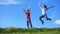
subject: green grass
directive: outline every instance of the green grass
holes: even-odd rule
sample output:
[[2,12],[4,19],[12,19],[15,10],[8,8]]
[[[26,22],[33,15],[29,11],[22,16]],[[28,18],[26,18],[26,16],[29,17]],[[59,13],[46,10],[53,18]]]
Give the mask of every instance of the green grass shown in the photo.
[[0,34],[60,34],[60,28],[29,28],[31,29],[23,28],[0,28]]
[[26,33],[17,32],[15,33],[16,32],[12,33],[0,33],[1,34],[60,34],[60,32],[52,31],[54,32],[24,32]]

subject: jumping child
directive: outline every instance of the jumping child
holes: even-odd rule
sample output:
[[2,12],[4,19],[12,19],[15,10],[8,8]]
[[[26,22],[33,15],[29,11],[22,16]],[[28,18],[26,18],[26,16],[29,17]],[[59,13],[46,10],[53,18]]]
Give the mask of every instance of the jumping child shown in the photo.
[[39,19],[42,23],[43,25],[44,23],[44,21],[42,19],[43,17],[47,19],[48,20],[52,20],[50,17],[49,19],[46,13],[47,10],[55,6],[47,7],[46,5],[42,5],[42,6],[38,3],[37,3],[40,8],[42,12],[42,16],[39,17]]

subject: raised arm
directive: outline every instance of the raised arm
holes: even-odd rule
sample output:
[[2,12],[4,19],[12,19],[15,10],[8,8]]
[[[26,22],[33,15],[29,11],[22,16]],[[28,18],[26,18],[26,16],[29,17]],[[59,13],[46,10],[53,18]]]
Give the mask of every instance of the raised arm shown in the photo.
[[30,7],[29,5],[27,11],[28,9],[30,13]]
[[30,6],[28,6],[28,10],[30,10]]
[[30,11],[30,6],[28,6],[28,10]]
[[26,12],[24,8],[25,7],[22,8],[25,13],[26,13]]
[[47,10],[54,7],[56,6],[51,6],[47,8]]
[[40,8],[42,8],[42,5],[38,3],[37,3]]

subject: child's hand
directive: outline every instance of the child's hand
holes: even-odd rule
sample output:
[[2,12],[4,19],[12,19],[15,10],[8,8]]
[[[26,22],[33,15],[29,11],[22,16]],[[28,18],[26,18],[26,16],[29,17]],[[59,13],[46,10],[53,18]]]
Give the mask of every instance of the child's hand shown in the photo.
[[51,6],[54,7],[56,6]]
[[28,9],[30,9],[30,6],[28,6]]

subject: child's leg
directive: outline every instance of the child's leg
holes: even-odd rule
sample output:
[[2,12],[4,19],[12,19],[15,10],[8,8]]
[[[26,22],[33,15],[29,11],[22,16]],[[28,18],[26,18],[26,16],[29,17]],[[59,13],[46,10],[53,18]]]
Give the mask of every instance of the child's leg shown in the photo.
[[27,26],[29,29],[29,21],[27,21]]
[[40,17],[39,18],[42,23],[43,25],[44,23],[44,22],[41,18],[45,17],[43,15]]
[[48,20],[52,20],[52,19],[47,17],[47,15],[45,15],[45,18]]
[[30,23],[31,29],[32,27],[31,18],[30,21],[29,19]]

